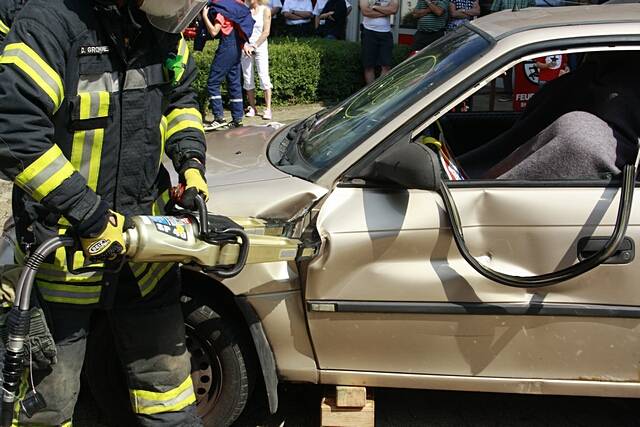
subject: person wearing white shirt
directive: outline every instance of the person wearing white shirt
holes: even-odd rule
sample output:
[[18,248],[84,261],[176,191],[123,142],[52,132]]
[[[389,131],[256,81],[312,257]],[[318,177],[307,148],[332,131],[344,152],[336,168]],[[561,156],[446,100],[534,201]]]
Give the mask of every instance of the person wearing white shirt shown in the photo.
[[274,18],[279,14],[282,9],[282,4],[281,0],[269,0],[268,5],[270,9],[272,18]]
[[347,17],[351,13],[352,7],[348,0],[317,0],[316,4],[313,11],[316,34],[321,37],[329,39],[345,39]]
[[382,77],[390,72],[392,63],[393,35],[391,30],[390,17],[398,12],[398,4],[397,0],[359,0],[360,9],[363,16],[361,30],[361,35],[362,57],[365,80],[367,84],[371,83],[375,78],[375,72],[376,66],[380,66]]
[[246,92],[249,103],[249,107],[245,115],[250,118],[257,115],[255,91],[255,71],[256,69],[260,80],[260,85],[264,94],[266,107],[262,116],[264,120],[272,120],[271,103],[271,92],[272,86],[269,75],[269,65],[268,38],[270,33],[271,23],[271,10],[269,6],[269,0],[251,0],[249,5],[255,22],[249,42],[244,44],[241,62],[243,74],[243,86]]
[[286,20],[286,34],[295,37],[301,37],[310,36],[312,31],[311,23],[311,19],[313,15],[313,6],[311,0],[286,0],[282,9],[282,13]]

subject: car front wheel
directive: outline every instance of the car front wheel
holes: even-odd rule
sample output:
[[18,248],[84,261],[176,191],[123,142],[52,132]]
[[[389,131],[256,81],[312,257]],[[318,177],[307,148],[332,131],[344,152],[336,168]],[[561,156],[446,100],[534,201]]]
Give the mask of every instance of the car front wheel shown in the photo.
[[[252,389],[255,377],[251,362],[249,349],[242,332],[236,324],[222,316],[207,304],[203,304],[185,295],[182,302],[185,323],[187,347],[191,354],[191,369],[198,414],[202,419],[205,426],[227,426],[233,423],[243,411]],[[113,425],[135,425],[135,419],[130,405],[125,377],[117,356],[106,316],[95,319],[88,343],[84,373],[96,403],[106,416],[103,418]]]
[[248,400],[255,378],[249,359],[241,332],[228,321],[206,305],[193,304],[191,300],[183,303],[188,348],[191,353],[192,377],[196,394],[198,412],[207,426],[227,426],[237,419],[242,412]]

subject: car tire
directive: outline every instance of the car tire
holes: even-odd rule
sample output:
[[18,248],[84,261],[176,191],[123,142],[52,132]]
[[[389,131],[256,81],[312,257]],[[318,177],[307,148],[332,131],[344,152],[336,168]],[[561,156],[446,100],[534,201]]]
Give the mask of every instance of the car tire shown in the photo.
[[183,297],[183,309],[187,331],[187,346],[192,355],[192,376],[197,399],[197,408],[205,426],[217,427],[231,425],[240,415],[244,409],[255,384],[255,372],[248,346],[241,330],[226,316],[220,315],[209,306],[195,303],[187,297]]
[[[192,375],[197,401],[197,411],[206,427],[223,427],[231,425],[243,411],[254,385],[255,373],[251,359],[251,353],[243,334],[234,322],[228,320],[206,304],[196,303],[194,299],[184,296],[182,302],[188,348],[191,353]],[[88,342],[84,373],[94,399],[110,425],[117,426],[137,424],[129,401],[126,380],[116,353],[113,338],[105,315],[95,318]]]

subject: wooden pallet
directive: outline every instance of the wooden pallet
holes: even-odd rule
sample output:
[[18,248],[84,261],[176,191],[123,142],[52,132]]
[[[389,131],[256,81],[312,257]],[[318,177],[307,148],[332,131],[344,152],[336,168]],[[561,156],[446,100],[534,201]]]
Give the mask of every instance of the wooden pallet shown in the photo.
[[367,394],[366,387],[344,386],[336,386],[335,390],[329,390],[322,399],[321,408],[321,427],[373,427],[375,420],[375,406],[372,393]]

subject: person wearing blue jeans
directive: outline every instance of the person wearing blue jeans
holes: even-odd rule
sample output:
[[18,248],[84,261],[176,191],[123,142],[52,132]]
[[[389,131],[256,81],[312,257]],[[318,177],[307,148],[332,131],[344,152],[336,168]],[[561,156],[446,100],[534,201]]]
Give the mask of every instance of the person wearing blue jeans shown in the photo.
[[[210,15],[210,7],[205,7],[203,14],[203,19],[208,31],[213,38],[220,34],[218,47],[213,61],[211,65],[208,81],[209,104],[214,116],[213,121],[204,123],[204,130],[213,130],[224,126],[228,128],[241,127],[244,114],[241,79],[241,62],[242,47],[245,41],[232,21],[221,13],[217,13],[212,23]],[[232,121],[229,125],[225,122],[222,98],[220,89],[222,82],[226,79],[227,83]],[[247,8],[243,4],[238,7]],[[213,7],[219,6],[215,2]]]
[[[232,121],[228,127],[237,127],[242,126],[243,112],[243,100],[241,80],[241,62],[240,64],[242,50],[235,29],[227,36],[221,37],[218,48],[211,66],[208,81],[209,104],[215,118],[211,125],[215,128],[225,124],[223,106],[221,92],[221,84],[226,77]],[[205,123],[205,129],[208,127],[209,123]]]

